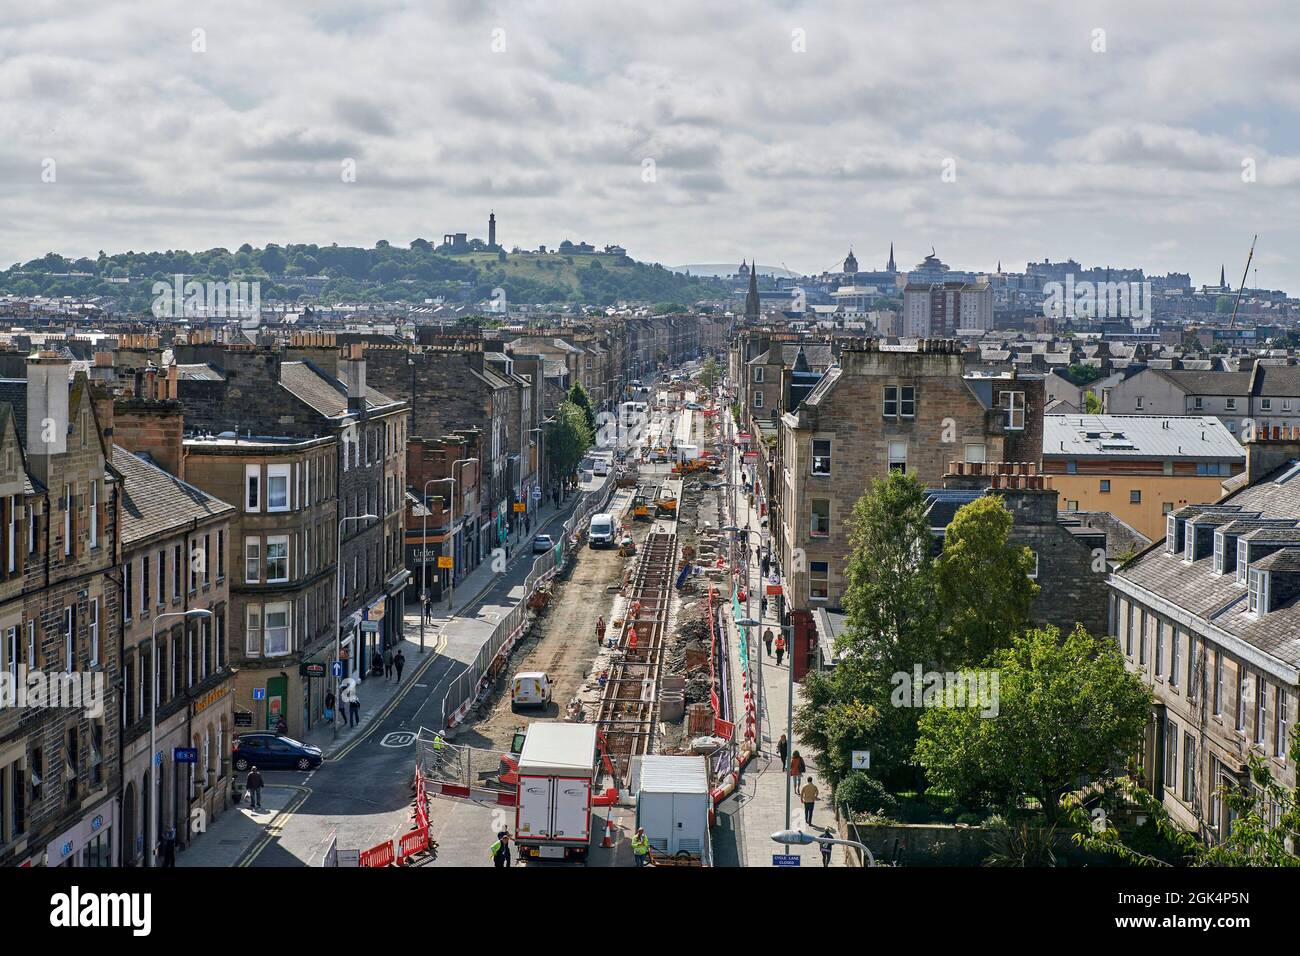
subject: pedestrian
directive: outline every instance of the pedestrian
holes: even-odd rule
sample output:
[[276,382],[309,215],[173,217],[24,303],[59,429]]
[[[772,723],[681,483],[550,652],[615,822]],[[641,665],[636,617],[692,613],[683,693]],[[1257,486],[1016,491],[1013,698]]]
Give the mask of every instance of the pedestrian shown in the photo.
[[377,646],[373,651],[371,663],[373,675],[377,675],[384,671],[384,660]]
[[790,758],[788,766],[788,771],[792,780],[792,784],[797,787],[799,780],[803,774],[805,767],[803,759],[799,751],[795,750]]
[[811,826],[816,801],[819,795],[819,791],[815,784],[812,776],[808,776],[804,785],[800,791],[800,796],[804,805],[805,817],[806,823]]
[[176,835],[176,831],[174,827],[168,827],[163,836],[162,847],[163,852],[162,867],[175,867]]
[[786,735],[782,734],[777,743],[777,751],[780,757],[783,771],[786,769],[787,761],[789,754],[789,744]]
[[[833,844],[826,842],[820,842],[820,849],[823,863],[823,867],[829,867],[833,848]],[[828,825],[823,830],[821,836],[827,840],[834,839],[834,833]]]
[[598,647],[602,646],[604,642],[606,631],[606,624],[603,615],[599,616],[595,626]]
[[333,721],[334,717],[334,710],[336,699],[333,691],[327,691],[324,700],[324,716],[327,721]]
[[770,554],[763,554],[761,561],[761,573],[765,580],[768,577],[770,569]]
[[771,656],[773,652],[774,633],[770,627],[769,627],[764,631],[763,638],[766,650],[766,656]]
[[432,603],[431,596],[426,592],[423,599],[423,613],[425,624],[431,619],[431,611]]
[[252,766],[249,771],[246,780],[246,788],[250,797],[250,803],[253,808],[261,809],[261,794],[264,784],[263,779],[256,766]]
[[497,833],[498,840],[491,846],[490,855],[495,867],[499,868],[511,866],[511,858],[508,831],[503,830]]
[[645,833],[644,828],[638,827],[632,841],[632,846],[636,862],[638,868],[645,866],[649,861],[650,847],[648,839]]
[[404,653],[400,648],[393,660],[393,665],[395,672],[395,682],[400,684],[405,663]]
[[360,703],[354,687],[349,689],[348,710],[348,718],[350,726],[355,727],[359,725],[359,717]]
[[760,598],[760,620],[766,616],[768,603],[766,596]]
[[385,653],[384,658],[384,672],[385,680],[388,681],[392,673],[394,662],[392,650],[388,649]]
[[781,667],[786,648],[786,643],[784,634],[777,636],[775,643],[775,648],[776,666]]
[[288,731],[288,727],[287,722],[282,715],[277,718],[275,726],[275,732],[277,736],[285,736]]

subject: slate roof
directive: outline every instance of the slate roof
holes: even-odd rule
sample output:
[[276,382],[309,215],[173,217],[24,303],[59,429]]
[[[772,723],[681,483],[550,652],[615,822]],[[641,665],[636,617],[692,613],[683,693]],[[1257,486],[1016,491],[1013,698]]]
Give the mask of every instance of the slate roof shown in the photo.
[[197,364],[177,364],[177,375],[179,380],[196,380],[219,381],[224,380],[224,374],[209,363],[199,363]]
[[234,511],[234,507],[179,479],[121,446],[113,446],[112,466],[122,477],[121,539],[124,548],[158,535],[165,536],[189,527],[194,520],[204,521]]
[[[1247,613],[1247,587],[1237,584],[1236,574],[1214,574],[1212,549],[1194,563],[1185,563],[1183,553],[1171,554],[1158,544],[1115,573],[1114,578],[1149,590],[1180,608],[1291,667],[1300,667],[1300,599],[1293,599],[1268,614],[1257,616]],[[1290,473],[1296,462],[1291,462],[1214,506],[1216,510],[1237,507],[1244,512],[1259,512],[1264,518],[1293,519],[1300,525],[1300,475]],[[1300,540],[1300,531],[1260,527],[1248,533],[1251,541],[1267,538]],[[1193,510],[1189,506],[1175,514],[1184,517]]]
[[[285,389],[324,416],[332,418],[346,415],[348,410],[346,389],[340,380],[329,378],[307,362],[281,362],[280,373],[280,383]],[[366,403],[371,409],[396,404],[394,400],[367,385],[365,392]]]
[[1154,373],[1164,376],[1185,392],[1191,394],[1236,396],[1249,394],[1250,389],[1251,372],[1235,372],[1184,370],[1153,370]]
[[1071,415],[1044,415],[1043,452],[1045,457],[1093,457],[1188,458],[1245,462],[1245,450],[1217,417],[1209,416]]

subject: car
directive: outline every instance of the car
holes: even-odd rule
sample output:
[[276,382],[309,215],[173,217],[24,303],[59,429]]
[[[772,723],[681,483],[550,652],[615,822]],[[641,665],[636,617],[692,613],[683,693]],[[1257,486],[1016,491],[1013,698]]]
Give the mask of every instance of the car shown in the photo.
[[287,768],[306,771],[319,766],[323,759],[323,754],[320,748],[269,731],[245,733],[234,737],[232,759],[234,769],[241,772],[255,766],[261,769]]
[[608,462],[602,459],[599,459],[594,462],[592,470],[593,475],[599,477],[608,476],[609,468]]
[[533,554],[539,554],[544,553],[550,550],[554,547],[554,543],[551,537],[546,534],[540,534],[534,537],[533,546]]

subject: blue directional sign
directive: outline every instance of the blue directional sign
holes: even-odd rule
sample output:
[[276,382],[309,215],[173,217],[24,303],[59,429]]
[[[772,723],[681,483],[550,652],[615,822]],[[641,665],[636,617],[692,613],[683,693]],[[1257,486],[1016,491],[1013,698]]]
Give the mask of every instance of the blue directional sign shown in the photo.
[[780,867],[799,867],[801,858],[797,855],[773,854],[773,866]]
[[331,663],[331,673],[334,678],[341,678],[343,675],[343,666],[342,662],[337,660]]
[[542,492],[540,487],[534,487],[531,492],[531,497],[535,500],[540,500],[542,496]]
[[175,747],[173,753],[174,762],[179,763],[197,764],[198,756],[198,752],[197,748]]
[[254,687],[252,690],[252,699],[256,701],[259,700],[264,700],[266,697],[266,687]]

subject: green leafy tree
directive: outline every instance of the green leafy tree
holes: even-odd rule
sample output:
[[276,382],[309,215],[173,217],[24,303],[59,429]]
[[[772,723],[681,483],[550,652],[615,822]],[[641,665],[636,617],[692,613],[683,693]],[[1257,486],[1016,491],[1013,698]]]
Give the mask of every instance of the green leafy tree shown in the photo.
[[940,600],[945,613],[940,660],[942,664],[965,665],[982,661],[993,651],[1010,646],[1011,636],[1029,624],[1031,604],[1040,589],[1029,576],[1034,571],[1035,559],[1029,548],[1008,543],[1014,518],[997,495],[985,495],[959,509],[946,530],[942,555],[935,564]]
[[1100,398],[1094,393],[1090,391],[1084,393],[1084,411],[1088,414],[1102,414],[1102,403]]
[[1015,637],[1011,647],[997,652],[987,660],[988,673],[997,675],[995,716],[986,716],[987,710],[971,707],[937,707],[926,709],[920,719],[915,757],[936,785],[953,790],[962,802],[972,806],[1016,806],[1025,795],[1036,798],[1051,822],[1058,819],[1064,798],[1082,777],[1104,778],[1138,748],[1150,712],[1151,694],[1138,678],[1126,670],[1118,646],[1111,640],[1091,636],[1080,626],[1062,640],[1058,629],[1050,627],[1028,629]]
[[707,389],[712,389],[718,382],[720,373],[718,365],[713,357],[710,356],[705,359],[699,374],[699,381],[702,386]]
[[596,426],[594,409],[589,394],[580,382],[575,382],[571,387],[567,396],[567,400],[580,408],[584,413],[589,430],[594,434]]
[[547,445],[550,471],[553,478],[566,478],[576,472],[583,457],[592,444],[593,432],[581,407],[569,400],[559,404],[554,421],[548,426]]

